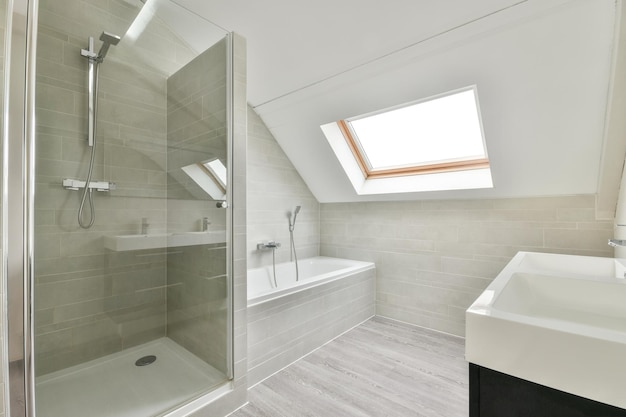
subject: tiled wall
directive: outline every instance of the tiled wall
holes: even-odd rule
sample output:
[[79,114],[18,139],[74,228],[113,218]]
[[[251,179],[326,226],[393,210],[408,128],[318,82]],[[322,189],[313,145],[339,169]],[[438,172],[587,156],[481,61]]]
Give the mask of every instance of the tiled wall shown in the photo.
[[[88,231],[80,230],[76,223],[77,195],[59,187],[61,178],[84,176],[89,155],[85,144],[86,62],[78,57],[89,35],[97,38],[102,29],[123,35],[138,10],[125,0],[100,2],[76,0],[40,0],[39,5],[37,128],[37,150],[36,255],[38,374],[44,373],[155,337],[152,330],[158,327],[156,337],[164,335],[166,259],[162,251],[111,252],[103,250],[102,236],[139,232],[142,217],[149,218],[150,232],[166,230],[166,207],[189,220],[172,222],[167,226],[181,230],[198,230],[196,215],[206,213],[207,202],[166,200],[166,98],[166,77],[191,59],[191,51],[176,39],[159,20],[151,22],[145,30],[146,36],[129,45],[123,42],[111,49],[101,72],[101,109],[95,178],[115,181],[119,188],[110,194],[96,196],[96,224]],[[235,138],[234,176],[240,186],[235,187],[233,225],[234,242],[242,242],[234,247],[234,295],[234,390],[193,415],[225,415],[245,402],[247,393],[246,374],[246,232],[245,201],[246,149],[245,40],[236,36],[235,60]],[[220,216],[211,217],[213,228],[223,229],[227,221],[223,209]],[[5,1],[0,8],[0,27],[4,23]],[[157,31],[160,42],[150,42]],[[117,326],[117,335],[107,332]],[[5,403],[0,394],[0,406]],[[0,417],[5,415],[1,406]]]
[[375,314],[375,297],[376,275],[375,268],[338,280],[249,307],[248,312],[248,343],[249,385],[254,385],[346,331],[371,317]]
[[118,190],[110,193],[95,193],[96,221],[92,229],[82,230],[76,222],[80,192],[63,190],[61,178],[85,178],[91,149],[86,145],[87,119],[87,63],[79,51],[87,46],[87,36],[98,38],[102,30],[123,35],[139,10],[119,2],[96,3],[78,0],[40,1],[37,70],[36,120],[37,125],[35,265],[36,283],[35,290],[36,373],[43,374],[120,350],[165,334],[165,296],[166,260],[161,251],[141,251],[129,253],[108,252],[103,246],[103,235],[133,234],[139,232],[142,217],[149,218],[151,230],[164,229],[166,216],[165,181],[166,144],[165,140],[166,92],[165,75],[145,70],[145,77],[135,77],[141,70],[139,61],[123,59],[125,45],[113,46],[100,69],[100,89],[96,163],[93,179],[117,182]]
[[[219,118],[223,127],[201,133],[196,126],[185,125],[179,118],[198,115],[187,108],[172,119],[180,128],[165,132],[168,104],[165,96],[167,71],[149,72],[142,82],[130,79],[119,81],[108,80],[117,90],[111,94],[107,89],[106,65],[116,63],[112,50],[102,67],[101,94],[104,110],[101,119],[101,153],[95,176],[116,182],[119,190],[96,198],[97,220],[93,228],[86,232],[76,226],[76,195],[59,188],[60,178],[74,176],[84,171],[83,109],[80,104],[84,101],[83,70],[67,68],[63,58],[56,62],[56,54],[42,56],[41,91],[45,93],[48,84],[76,90],[66,97],[74,102],[75,123],[69,127],[55,118],[64,118],[71,107],[60,107],[43,94],[37,110],[44,115],[39,122],[37,196],[37,329],[38,373],[42,374],[115,351],[166,334],[166,293],[173,311],[170,323],[173,336],[219,369],[226,370],[225,349],[234,349],[234,390],[193,415],[225,415],[242,405],[247,399],[246,333],[246,204],[246,147],[245,42],[236,36],[235,71],[235,107],[233,176],[238,185],[233,196],[234,308],[234,348],[226,342],[227,315],[225,247],[221,245],[192,247],[172,251],[167,257],[162,249],[116,253],[102,249],[102,234],[137,234],[142,218],[147,216],[151,232],[199,230],[201,217],[209,217],[212,229],[223,229],[227,223],[226,210],[215,208],[215,202],[195,199],[179,181],[167,181],[166,165],[184,161],[185,146],[198,146],[198,140],[216,139],[223,155],[226,148],[223,111]],[[81,39],[61,34],[59,28],[41,27],[42,42],[63,40],[59,51],[79,49]],[[211,124],[211,107],[226,100],[224,89],[200,107]],[[214,327],[198,331],[196,312],[207,318],[206,306]],[[206,345],[199,347],[198,338],[209,334],[209,348],[219,344],[220,354],[207,353]],[[166,291],[166,284],[177,290],[182,282],[187,283],[186,298]],[[208,303],[197,296],[215,290]],[[140,67],[124,69],[125,74],[143,72]],[[123,2],[111,1],[106,4],[124,8]],[[113,167],[103,170],[102,158]],[[86,4],[85,10],[92,11],[97,5]],[[175,199],[165,199],[170,189]]]
[[569,197],[449,201],[430,201],[321,204],[321,255],[342,257],[375,262],[377,267],[377,314],[410,323],[464,336],[464,311],[518,251],[536,251],[612,257],[612,251],[606,242],[612,235],[612,221],[595,221],[594,196],[573,196]]
[[[206,217],[211,221],[210,230],[225,229],[226,221],[226,210],[217,208],[215,202],[180,168],[217,158],[227,167],[226,73],[227,45],[225,38],[205,51],[170,77],[167,82],[168,99],[167,112],[168,164],[168,226],[168,231],[176,232],[189,227],[189,219],[196,219],[193,231],[199,231],[202,217]],[[167,336],[217,369],[225,373],[227,369],[227,327],[228,299],[225,243],[174,248],[169,251],[167,261]]]
[[209,196],[180,168],[218,158],[226,167],[227,163],[226,87],[226,41],[222,40],[202,53],[174,74],[168,78],[167,85],[168,100],[167,109],[167,130],[168,150],[167,161],[168,183],[168,198],[191,200],[210,200]]
[[[253,385],[374,314],[375,269],[344,280],[248,308],[248,344],[249,384]],[[303,206],[297,218],[294,234],[298,259],[302,259],[318,255],[320,235],[319,204],[261,119],[253,109],[248,107],[248,150],[247,175],[248,221],[247,254],[249,269],[272,264],[272,253],[255,250],[257,243],[273,240],[281,243],[282,247],[276,250],[276,262],[290,261],[288,215],[298,205]]]
[[43,374],[104,355],[166,335],[166,308],[167,260],[163,249],[117,253],[103,248],[103,235],[138,234],[143,217],[148,219],[150,233],[172,230],[198,231],[201,217],[210,217],[218,228],[226,225],[225,214],[204,201],[168,200],[167,164],[182,160],[182,150],[168,145],[168,133],[180,142],[193,143],[195,135],[177,135],[193,131],[181,120],[198,115],[179,106],[179,119],[174,118],[168,131],[168,107],[175,104],[167,100],[167,78],[191,60],[195,53],[158,19],[153,19],[137,40],[126,39],[111,48],[100,69],[97,149],[94,179],[116,182],[117,189],[109,193],[95,193],[96,221],[92,229],[82,230],[76,223],[80,192],[63,190],[61,178],[86,178],[90,149],[86,146],[87,82],[87,61],[79,55],[89,36],[94,36],[96,51],[100,45],[98,38],[103,30],[123,36],[140,9],[123,0],[96,2],[86,0],[42,0],[39,4],[36,119],[37,126],[35,266],[36,360],[37,374]]
[[[321,255],[376,262],[377,268],[377,314],[458,335],[464,335],[464,311],[513,256],[521,250],[577,254],[597,256],[613,256],[612,249],[605,244],[612,235],[612,221],[595,221],[594,196],[576,196],[552,198],[528,198],[489,200],[455,200],[318,204],[259,117],[250,109],[248,180],[249,214],[248,257],[251,268],[271,263],[271,253],[260,253],[255,250],[257,241],[276,240],[284,245],[277,253],[279,261],[288,260],[288,233],[284,210],[275,210],[276,204],[290,208],[297,200],[293,194],[307,196],[303,211],[320,209],[320,222],[307,225],[305,238],[299,237],[296,226],[296,243],[303,240],[311,243],[309,256],[315,255],[315,245],[319,238]],[[318,225],[322,235],[316,234]]]
[[168,250],[167,269],[167,336],[225,374],[227,367],[227,359],[228,335],[227,331],[228,297],[226,262],[226,252],[227,248],[225,244],[215,244],[211,245],[198,245],[175,248]]
[[297,205],[303,206],[297,217],[294,233],[294,238],[298,260],[319,255],[319,204],[263,122],[253,109],[248,109],[248,176],[247,180],[248,190],[248,267],[255,268],[273,263],[270,251],[256,251],[257,242],[278,241],[282,246],[276,250],[276,262],[290,261],[289,215]]

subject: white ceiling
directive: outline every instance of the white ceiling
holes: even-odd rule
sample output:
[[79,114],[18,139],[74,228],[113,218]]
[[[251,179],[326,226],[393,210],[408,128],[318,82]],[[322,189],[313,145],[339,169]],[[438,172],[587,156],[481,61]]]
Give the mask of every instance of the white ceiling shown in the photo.
[[[375,0],[320,0],[313,2],[295,2],[291,0],[176,0],[176,2],[226,29],[243,35],[248,41],[248,101],[261,116],[319,201],[328,202],[391,199],[510,197],[596,193],[600,176],[607,98],[609,89],[616,10],[615,0],[389,0],[383,3]],[[319,126],[329,122],[471,85],[477,86],[494,183],[494,189],[358,196],[338,163]]]

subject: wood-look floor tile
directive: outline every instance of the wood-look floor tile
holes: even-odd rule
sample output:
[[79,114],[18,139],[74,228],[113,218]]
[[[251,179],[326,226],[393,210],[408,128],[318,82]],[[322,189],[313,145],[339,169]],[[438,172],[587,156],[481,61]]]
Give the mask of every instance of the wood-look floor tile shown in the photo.
[[464,339],[380,318],[374,318],[355,328],[293,364],[251,389],[249,395],[250,403],[236,412],[231,417],[402,417],[468,417],[468,368],[464,356]]

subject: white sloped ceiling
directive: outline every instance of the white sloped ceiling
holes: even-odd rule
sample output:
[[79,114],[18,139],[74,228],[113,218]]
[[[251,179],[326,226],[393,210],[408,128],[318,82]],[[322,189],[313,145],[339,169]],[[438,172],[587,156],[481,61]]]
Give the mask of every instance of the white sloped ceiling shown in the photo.
[[[482,0],[478,1],[452,0],[438,1],[392,0],[387,2],[347,0],[339,1],[296,2],[284,0],[249,2],[238,0],[176,0],[181,4],[224,28],[238,32],[248,39],[248,94],[250,103],[265,122],[320,202],[396,199],[509,197],[579,194],[592,194],[597,191],[600,174],[616,15],[616,2],[612,0],[530,0],[524,1]],[[477,85],[485,135],[494,183],[494,189],[360,196],[356,194],[320,129],[323,124],[464,87]]]

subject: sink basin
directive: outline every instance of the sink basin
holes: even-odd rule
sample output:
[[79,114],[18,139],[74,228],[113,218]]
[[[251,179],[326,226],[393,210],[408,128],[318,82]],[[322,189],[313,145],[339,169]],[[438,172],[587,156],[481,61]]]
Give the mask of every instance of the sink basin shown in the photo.
[[224,243],[226,240],[226,230],[216,230],[217,231],[171,233],[106,236],[104,238],[104,247],[114,251],[119,251],[140,250],[162,248],[188,246],[205,244]]
[[466,311],[466,359],[470,362],[550,387],[622,408],[626,408],[626,321],[626,279],[624,279],[625,259],[519,252]]
[[621,259],[585,256],[566,255],[543,253],[522,252],[524,255],[519,258],[517,269],[528,271],[537,271],[562,275],[573,276],[583,275],[586,276],[609,277],[625,278],[626,268],[626,259]]
[[513,273],[494,301],[492,308],[538,320],[552,320],[552,327],[558,327],[560,321],[601,329],[615,330],[626,333],[626,286],[622,281],[608,280],[567,278],[555,276],[526,273]]

